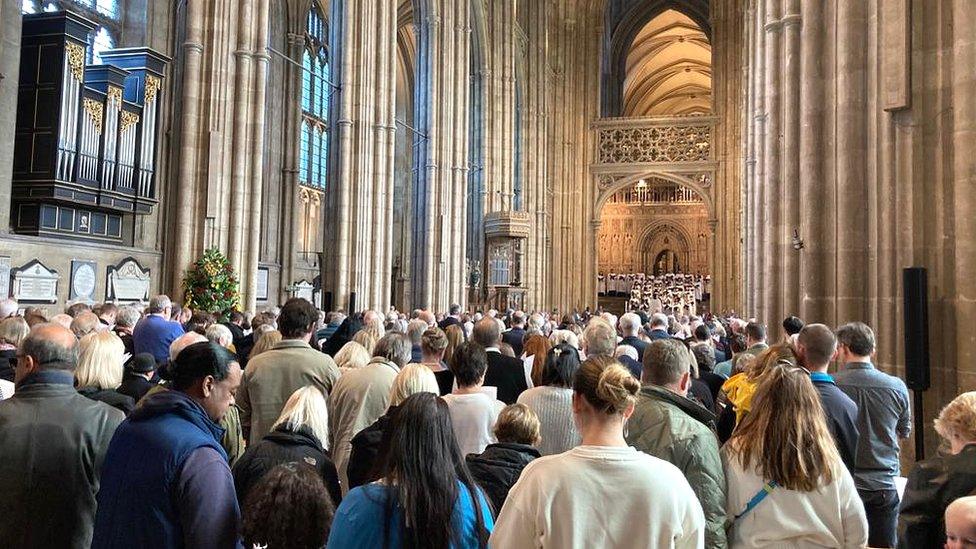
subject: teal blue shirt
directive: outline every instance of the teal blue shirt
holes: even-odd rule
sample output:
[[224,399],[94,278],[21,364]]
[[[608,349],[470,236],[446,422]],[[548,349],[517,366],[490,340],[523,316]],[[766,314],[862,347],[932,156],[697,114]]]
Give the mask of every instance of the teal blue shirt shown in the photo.
[[[384,518],[386,497],[391,493],[391,487],[375,482],[351,490],[341,503],[336,512],[327,545],[328,549],[363,548],[380,548],[384,546],[383,539]],[[453,525],[458,534],[459,544],[452,544],[452,549],[475,548],[479,546],[474,502],[468,489],[458,480],[459,497],[452,516]],[[390,524],[386,525],[389,530],[389,549],[401,548],[400,530],[403,518],[402,508],[397,504]],[[483,522],[488,533],[493,530],[493,519],[489,505],[482,490],[478,489],[479,504]]]

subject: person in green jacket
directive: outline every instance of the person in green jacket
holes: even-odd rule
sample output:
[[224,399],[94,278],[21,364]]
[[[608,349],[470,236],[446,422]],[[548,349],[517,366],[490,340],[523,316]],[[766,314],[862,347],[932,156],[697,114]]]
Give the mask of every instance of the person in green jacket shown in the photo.
[[724,525],[726,518],[726,483],[717,438],[714,432],[716,415],[686,396],[691,383],[690,364],[693,358],[683,343],[674,339],[655,340],[647,346],[643,358],[642,386],[633,414],[628,422],[626,440],[633,447],[650,455],[670,462],[682,471],[699,499],[706,519],[705,548],[726,548],[727,543]]

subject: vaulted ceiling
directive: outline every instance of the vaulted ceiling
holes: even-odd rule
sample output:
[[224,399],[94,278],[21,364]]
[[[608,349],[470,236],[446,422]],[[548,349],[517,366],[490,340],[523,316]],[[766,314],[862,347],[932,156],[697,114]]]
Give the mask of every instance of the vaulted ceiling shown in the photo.
[[710,113],[712,109],[711,47],[706,35],[693,20],[676,10],[667,10],[648,22],[637,35],[629,50],[626,61],[626,77],[624,81],[623,116],[642,116]]

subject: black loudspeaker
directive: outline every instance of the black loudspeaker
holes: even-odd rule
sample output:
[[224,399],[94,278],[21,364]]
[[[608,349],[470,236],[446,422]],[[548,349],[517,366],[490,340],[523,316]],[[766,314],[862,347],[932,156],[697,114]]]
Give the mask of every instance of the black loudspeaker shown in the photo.
[[348,314],[351,315],[357,311],[356,306],[356,298],[357,296],[355,291],[350,293],[349,303]]
[[322,305],[322,309],[327,312],[333,310],[333,293],[330,291],[324,293]]
[[916,391],[926,391],[930,386],[928,315],[927,272],[925,268],[912,267],[903,269],[904,318],[905,334],[905,357],[906,383],[909,388]]

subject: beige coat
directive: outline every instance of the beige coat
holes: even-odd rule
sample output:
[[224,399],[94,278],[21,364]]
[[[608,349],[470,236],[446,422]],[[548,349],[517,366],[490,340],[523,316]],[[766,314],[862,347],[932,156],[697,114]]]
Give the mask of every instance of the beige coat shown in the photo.
[[352,438],[362,430],[371,425],[384,414],[389,404],[390,390],[399,371],[398,367],[382,358],[377,357],[364,367],[346,372],[340,379],[330,397],[329,404],[329,418],[330,448],[333,460],[339,473],[341,486],[344,494],[349,490],[347,470]]
[[248,362],[236,400],[241,412],[241,421],[244,433],[249,433],[248,442],[255,443],[268,433],[280,414],[287,400],[296,390],[309,385],[319,387],[328,398],[339,377],[339,371],[331,357],[313,349],[303,340],[283,340],[272,349],[255,357]]

